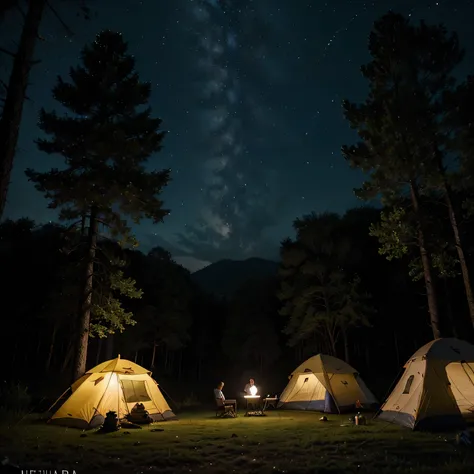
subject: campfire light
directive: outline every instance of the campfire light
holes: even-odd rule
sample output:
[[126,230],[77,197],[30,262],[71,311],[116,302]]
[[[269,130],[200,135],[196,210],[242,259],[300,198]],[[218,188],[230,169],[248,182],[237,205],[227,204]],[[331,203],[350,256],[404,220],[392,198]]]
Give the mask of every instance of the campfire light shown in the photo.
[[254,385],[252,385],[249,390],[250,390],[250,394],[253,396],[255,396],[257,393],[257,387]]

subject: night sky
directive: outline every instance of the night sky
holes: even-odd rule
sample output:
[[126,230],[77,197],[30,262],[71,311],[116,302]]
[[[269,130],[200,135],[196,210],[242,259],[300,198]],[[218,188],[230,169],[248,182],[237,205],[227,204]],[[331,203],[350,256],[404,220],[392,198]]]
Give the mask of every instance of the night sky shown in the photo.
[[[241,259],[255,256],[276,259],[280,240],[292,234],[291,224],[295,218],[310,212],[343,211],[361,203],[354,197],[353,188],[360,185],[363,175],[350,169],[340,154],[340,145],[353,143],[357,139],[342,116],[341,99],[363,101],[367,86],[360,73],[360,65],[368,62],[367,39],[374,21],[390,9],[430,23],[444,23],[448,30],[456,30],[467,53],[459,77],[474,73],[473,0],[434,1],[380,0],[373,2],[334,0],[105,0],[90,2],[94,12],[92,19],[87,21],[76,15],[73,0],[61,2],[58,12],[75,34],[70,38],[50,10],[43,22],[36,57],[42,61],[33,70],[25,106],[20,140],[5,217],[15,219],[28,216],[40,224],[56,219],[56,213],[48,210],[46,202],[27,180],[23,171],[28,167],[44,170],[61,165],[61,160],[39,153],[32,141],[40,135],[36,125],[39,107],[58,108],[50,96],[57,75],[67,76],[69,67],[77,65],[80,49],[105,28],[122,32],[136,60],[141,79],[153,83],[152,106],[155,115],[163,119],[163,128],[168,131],[163,151],[150,159],[149,168],[171,168],[173,180],[164,193],[165,205],[172,211],[163,224],[155,225],[144,221],[135,231],[144,252],[159,244],[171,252],[177,261],[193,270],[206,263],[226,258]],[[14,49],[13,40],[20,29],[19,17],[9,16],[0,35],[2,47]]]

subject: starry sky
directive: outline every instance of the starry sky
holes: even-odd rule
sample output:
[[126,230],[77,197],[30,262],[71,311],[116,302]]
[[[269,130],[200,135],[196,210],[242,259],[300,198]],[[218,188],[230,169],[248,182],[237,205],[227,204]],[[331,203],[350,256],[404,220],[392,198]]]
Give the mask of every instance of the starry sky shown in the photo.
[[[342,115],[341,100],[363,101],[368,87],[360,73],[360,66],[368,61],[367,39],[374,21],[390,9],[430,23],[444,23],[448,29],[456,31],[467,54],[459,73],[461,78],[474,71],[473,1],[381,0],[366,2],[359,0],[138,0],[91,0],[93,15],[89,21],[78,16],[72,0],[56,1],[57,10],[74,35],[69,37],[51,10],[44,17],[36,57],[42,61],[32,71],[5,218],[15,219],[27,216],[39,223],[55,221],[56,215],[23,174],[28,166],[42,171],[60,165],[60,159],[40,154],[32,141],[40,135],[36,125],[39,107],[56,108],[50,92],[58,74],[65,77],[70,66],[77,66],[80,50],[103,28],[122,32],[136,60],[141,79],[152,83],[153,91],[151,104],[155,115],[163,119],[163,128],[169,131],[162,151],[150,159],[149,166],[154,169],[172,168],[172,180],[162,196],[171,212],[163,224],[154,225],[146,221],[134,229],[144,252],[158,244],[170,251],[176,260],[193,271],[216,260],[256,257],[277,259],[279,242],[292,234],[292,221],[305,213],[330,211],[339,212],[361,204],[354,196],[353,189],[361,184],[364,175],[350,169],[340,154],[340,145],[353,143],[356,138]],[[20,16],[12,13],[1,26],[0,45],[13,50],[20,26]],[[3,56],[0,75],[6,77],[6,60]]]

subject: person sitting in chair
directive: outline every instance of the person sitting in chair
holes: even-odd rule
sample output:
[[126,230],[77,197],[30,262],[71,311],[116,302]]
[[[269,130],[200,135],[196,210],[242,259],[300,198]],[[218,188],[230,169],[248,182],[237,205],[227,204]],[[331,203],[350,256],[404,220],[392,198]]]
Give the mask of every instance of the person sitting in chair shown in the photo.
[[214,390],[214,392],[216,400],[221,400],[222,402],[223,405],[225,401],[225,397],[222,391],[222,390],[224,386],[224,382],[220,382]]
[[232,406],[234,411],[238,410],[237,409],[237,405],[236,400],[226,400],[222,390],[224,386],[224,382],[220,382],[214,390],[215,399],[217,404],[220,405],[224,406],[228,405]]

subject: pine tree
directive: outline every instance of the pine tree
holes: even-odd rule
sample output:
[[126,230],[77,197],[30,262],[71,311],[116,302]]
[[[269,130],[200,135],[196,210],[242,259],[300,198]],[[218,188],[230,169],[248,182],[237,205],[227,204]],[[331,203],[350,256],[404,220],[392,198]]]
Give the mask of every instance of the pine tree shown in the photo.
[[[5,90],[5,97],[2,112],[0,118],[0,218],[2,217],[6,202],[11,173],[18,140],[23,108],[29,76],[33,61],[33,55],[38,35],[39,27],[47,2],[46,0],[29,0],[28,5],[28,10],[25,16],[25,22],[20,39],[18,50],[14,57],[13,65],[8,84]],[[10,1],[2,7],[3,14],[16,3]]]
[[[2,48],[2,52],[14,58],[8,84],[4,86],[0,93],[3,108],[0,117],[0,218],[2,217],[7,200],[7,196],[21,124],[23,108],[31,69],[34,63],[33,58],[36,42],[41,38],[39,32],[41,23],[45,12],[48,7],[65,28],[70,31],[48,0],[28,0],[27,5],[27,11],[23,15],[24,21],[17,50],[14,54]],[[22,11],[22,2],[18,0],[0,0],[0,22],[8,12],[15,9]],[[85,19],[89,18],[90,13],[89,8],[84,4],[85,0],[76,0]]]
[[94,264],[96,253],[99,224],[105,226],[112,237],[122,236],[126,242],[133,238],[126,215],[135,223],[146,217],[157,224],[168,214],[159,195],[170,179],[170,170],[147,171],[145,166],[149,157],[160,150],[166,132],[160,131],[161,119],[151,117],[151,108],[147,106],[151,91],[150,84],[141,82],[135,68],[135,59],[127,53],[128,47],[120,33],[104,31],[99,33],[93,43],[84,47],[81,57],[82,65],[70,70],[71,83],[65,82],[60,76],[53,90],[54,98],[71,113],[61,117],[54,111],[40,110],[39,128],[52,139],[38,139],[37,144],[39,149],[48,154],[62,155],[66,167],[42,173],[29,169],[25,173],[49,201],[49,208],[60,209],[59,218],[64,221],[88,220],[87,243],[83,281],[83,288],[77,330],[77,344],[74,368],[74,379],[80,377],[85,372],[93,289]]
[[433,193],[442,195],[446,204],[465,284],[467,301],[474,316],[474,305],[470,282],[452,200],[452,193],[444,163],[444,140],[439,119],[443,112],[441,102],[443,91],[453,85],[452,71],[463,57],[456,35],[448,36],[443,26],[428,26],[423,23],[413,27],[405,17],[394,13],[389,13],[376,22],[368,44],[373,61],[362,67],[363,76],[369,81],[370,91],[365,103],[357,105],[344,101],[345,115],[362,140],[357,146],[343,147],[343,154],[353,167],[357,167],[370,174],[363,186],[358,192],[359,197],[371,199],[381,196],[384,205],[397,207],[408,197],[412,207],[404,215],[414,223],[426,287],[431,324],[435,338],[440,336],[440,320],[433,276],[428,234],[429,217],[423,208],[423,196]]

